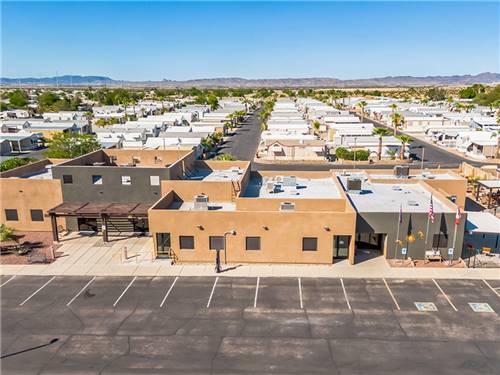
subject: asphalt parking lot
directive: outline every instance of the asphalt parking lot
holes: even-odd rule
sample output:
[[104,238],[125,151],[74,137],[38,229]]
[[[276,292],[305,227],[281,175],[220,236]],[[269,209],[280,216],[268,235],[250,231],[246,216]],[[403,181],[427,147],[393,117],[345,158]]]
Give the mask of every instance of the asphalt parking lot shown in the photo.
[[177,374],[291,373],[394,374],[500,374],[500,280],[432,280],[289,278],[173,277],[62,277],[2,276],[0,280],[1,308],[1,374]]

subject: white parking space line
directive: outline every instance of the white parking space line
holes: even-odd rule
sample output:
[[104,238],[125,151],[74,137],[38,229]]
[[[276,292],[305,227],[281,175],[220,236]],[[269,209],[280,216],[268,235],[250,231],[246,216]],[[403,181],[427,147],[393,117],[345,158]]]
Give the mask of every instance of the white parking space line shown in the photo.
[[166,300],[173,288],[179,277],[177,276],[176,276],[170,287],[164,297],[160,305],[160,307],[164,307],[163,306]]
[[494,288],[485,280],[483,278],[483,281],[497,296],[498,297],[500,298],[500,293]]
[[34,296],[39,292],[51,282],[55,279],[55,276],[54,276],[49,280],[33,293],[22,302],[18,305],[21,306],[22,306],[27,302]]
[[136,280],[137,276],[135,276],[124,290],[115,302],[114,301],[113,307],[117,307],[116,306],[120,300],[131,286],[135,280]]
[[302,291],[301,282],[301,278],[298,278],[299,293],[300,303],[300,308],[303,309],[303,304]]
[[259,289],[260,277],[257,277],[256,288],[254,300],[254,308],[258,307],[257,306],[258,290]]
[[397,310],[401,310],[399,305],[389,286],[384,277],[383,280],[388,291],[397,309]]
[[432,279],[436,286],[437,287],[448,302],[455,311],[459,311],[458,310],[455,306],[450,299],[439,285],[434,279]]
[[15,275],[14,275],[11,277],[6,281],[0,285],[0,289],[2,287],[12,280],[17,276]]
[[351,309],[352,311],[351,305],[350,305],[346,290],[343,282],[343,279],[342,278],[340,279],[343,291],[347,305],[350,311]]
[[216,285],[218,281],[219,277],[216,277],[208,300],[207,305],[206,307],[209,308],[211,300],[213,296],[213,294],[215,290]]
[[71,306],[69,305],[80,296],[88,287],[96,278],[96,276],[94,276],[77,294],[65,305],[67,306]]

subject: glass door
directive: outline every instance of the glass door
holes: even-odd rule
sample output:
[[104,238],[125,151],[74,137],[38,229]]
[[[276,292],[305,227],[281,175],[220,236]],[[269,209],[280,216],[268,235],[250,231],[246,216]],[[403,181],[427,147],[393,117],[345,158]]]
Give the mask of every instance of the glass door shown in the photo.
[[171,240],[170,233],[157,233],[156,235],[157,253],[157,257],[160,258],[170,258],[171,254]]
[[344,259],[348,257],[349,251],[350,236],[334,236],[333,239],[333,258],[336,259]]

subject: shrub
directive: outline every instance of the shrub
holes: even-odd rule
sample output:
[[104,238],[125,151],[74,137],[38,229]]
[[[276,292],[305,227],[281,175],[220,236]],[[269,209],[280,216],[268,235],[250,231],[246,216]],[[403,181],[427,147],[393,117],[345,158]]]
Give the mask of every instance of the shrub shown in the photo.
[[16,157],[12,158],[11,158],[4,161],[0,164],[0,172],[8,171],[8,170],[23,166],[29,163],[37,160],[38,159],[27,157],[23,158]]
[[355,152],[347,149],[343,147],[338,147],[335,152],[336,156],[338,159],[349,160],[354,160],[354,158],[358,161],[367,161],[369,157],[370,154],[368,150],[361,149],[355,150]]

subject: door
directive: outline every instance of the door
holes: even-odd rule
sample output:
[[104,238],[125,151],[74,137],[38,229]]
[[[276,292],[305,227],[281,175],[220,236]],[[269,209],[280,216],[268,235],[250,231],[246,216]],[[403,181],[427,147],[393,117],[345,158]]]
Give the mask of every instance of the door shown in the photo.
[[157,253],[157,257],[160,258],[170,258],[171,254],[170,249],[171,251],[171,240],[170,233],[157,233],[156,235]]
[[96,218],[78,218],[77,223],[78,221],[78,230],[81,231],[85,231],[98,232],[99,230],[98,224]]
[[333,259],[343,259],[347,258],[349,254],[349,250],[350,236],[340,235],[342,236],[334,236],[333,239]]

